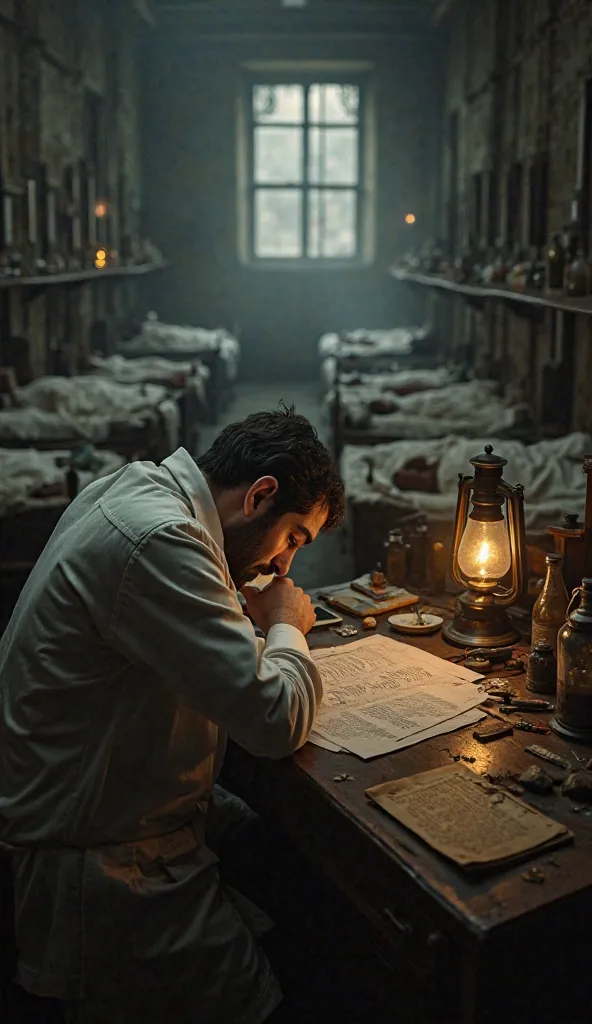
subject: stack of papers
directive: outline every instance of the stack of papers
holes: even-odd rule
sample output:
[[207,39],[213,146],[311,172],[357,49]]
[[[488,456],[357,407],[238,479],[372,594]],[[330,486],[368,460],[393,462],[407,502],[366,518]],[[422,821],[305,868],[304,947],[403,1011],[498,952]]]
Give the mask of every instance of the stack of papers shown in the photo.
[[347,750],[365,759],[393,752],[435,736],[475,724],[485,716],[476,708],[487,697],[479,675],[414,647],[381,635],[375,635],[341,647],[316,650],[311,653],[323,679],[324,697],[309,741],[330,750]]

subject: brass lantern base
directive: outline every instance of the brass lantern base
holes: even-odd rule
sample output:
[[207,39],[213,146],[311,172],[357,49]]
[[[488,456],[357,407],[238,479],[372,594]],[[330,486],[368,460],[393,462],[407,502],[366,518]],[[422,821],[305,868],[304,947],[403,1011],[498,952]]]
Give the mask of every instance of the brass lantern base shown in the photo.
[[592,743],[592,727],[577,727],[563,721],[557,713],[550,720],[550,724],[552,731],[566,739],[577,742],[587,743],[588,744]]
[[461,594],[457,600],[455,619],[443,628],[443,635],[446,641],[453,645],[465,648],[470,647],[489,647],[494,648],[511,646],[521,640],[521,634],[512,625],[504,609],[496,604],[494,596],[490,593],[482,594],[468,590]]

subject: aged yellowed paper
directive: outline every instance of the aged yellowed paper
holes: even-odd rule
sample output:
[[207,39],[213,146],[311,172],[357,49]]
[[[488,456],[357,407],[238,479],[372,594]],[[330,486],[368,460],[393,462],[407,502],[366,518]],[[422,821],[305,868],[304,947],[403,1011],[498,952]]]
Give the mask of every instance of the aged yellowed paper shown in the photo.
[[552,843],[572,839],[572,833],[564,826],[547,817],[509,793],[490,784],[466,766],[455,764],[384,784],[367,790],[367,795],[390,815],[440,853],[464,867],[479,867],[509,860]]

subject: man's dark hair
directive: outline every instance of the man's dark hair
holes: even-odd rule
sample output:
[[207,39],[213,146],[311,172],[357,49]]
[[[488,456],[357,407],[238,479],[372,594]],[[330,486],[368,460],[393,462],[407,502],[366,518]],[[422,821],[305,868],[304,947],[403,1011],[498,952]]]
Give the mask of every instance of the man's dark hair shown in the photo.
[[344,512],[344,485],[332,456],[320,440],[315,429],[305,417],[295,413],[294,408],[281,405],[277,411],[256,413],[223,429],[207,452],[196,459],[198,467],[216,487],[232,488],[251,483],[265,475],[272,475],[278,480],[279,488],[274,507],[278,516],[287,512],[308,513],[320,505],[328,506],[328,514],[324,529],[330,529],[342,523]]

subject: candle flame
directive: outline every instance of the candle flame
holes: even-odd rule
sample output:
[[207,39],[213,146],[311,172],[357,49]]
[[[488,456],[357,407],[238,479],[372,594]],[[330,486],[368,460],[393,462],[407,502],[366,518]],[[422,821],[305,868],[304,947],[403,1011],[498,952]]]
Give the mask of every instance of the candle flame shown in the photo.
[[483,541],[480,546],[477,556],[477,561],[480,566],[484,567],[489,560],[491,552],[490,551],[490,545],[488,541]]

